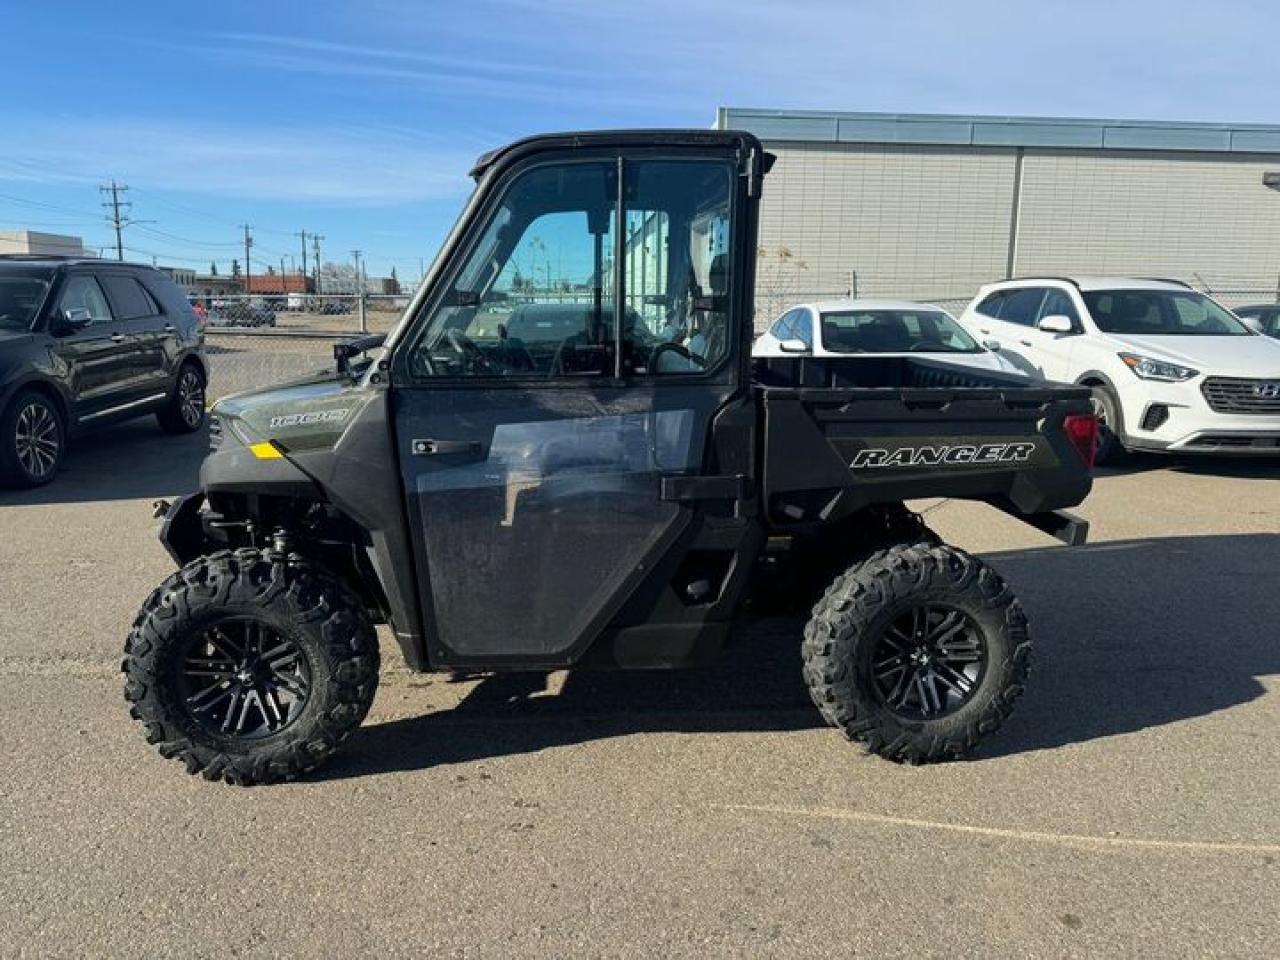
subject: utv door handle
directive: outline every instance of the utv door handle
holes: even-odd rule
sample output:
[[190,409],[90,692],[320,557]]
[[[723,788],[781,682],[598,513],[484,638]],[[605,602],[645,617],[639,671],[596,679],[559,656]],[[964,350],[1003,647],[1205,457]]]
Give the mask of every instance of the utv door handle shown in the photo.
[[113,342],[118,343],[124,342],[126,338],[123,334],[116,333],[111,335],[110,338]]
[[163,328],[164,332],[169,333],[176,333],[176,327],[172,324],[166,324]]
[[413,456],[425,456],[459,454],[470,454],[477,455],[482,452],[482,446],[479,441],[471,440],[452,440],[414,439],[411,444]]

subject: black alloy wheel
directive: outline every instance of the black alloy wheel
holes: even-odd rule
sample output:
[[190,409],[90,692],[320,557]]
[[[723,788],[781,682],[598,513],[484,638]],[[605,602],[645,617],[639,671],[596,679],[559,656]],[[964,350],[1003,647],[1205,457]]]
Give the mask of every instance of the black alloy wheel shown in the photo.
[[251,740],[272,735],[288,727],[303,711],[311,692],[311,668],[297,643],[258,620],[240,618],[225,620],[196,635],[182,663],[179,689],[190,717],[207,732],[219,736]]
[[968,702],[981,683],[987,660],[986,644],[982,632],[966,613],[956,608],[938,604],[922,604],[910,608],[887,625],[874,648],[872,669],[876,691],[890,710],[904,721],[938,719],[956,712]]

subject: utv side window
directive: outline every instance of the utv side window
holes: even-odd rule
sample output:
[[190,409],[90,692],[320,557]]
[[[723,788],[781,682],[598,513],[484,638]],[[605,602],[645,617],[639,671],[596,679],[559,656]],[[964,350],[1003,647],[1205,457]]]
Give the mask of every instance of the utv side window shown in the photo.
[[[696,374],[715,366],[728,354],[728,246],[733,178],[729,164],[718,161],[636,160],[623,161],[624,209],[618,216],[618,162],[575,162],[536,167],[514,178],[466,259],[415,339],[408,358],[409,373],[416,378],[461,377],[545,379]],[[621,317],[614,308],[621,283]]]
[[722,161],[635,160],[626,164],[624,268],[627,321],[624,326],[629,374],[642,376],[697,373],[716,368],[729,352],[730,261],[729,248],[733,170]]
[[417,377],[541,377],[612,373],[613,308],[603,276],[613,263],[617,168],[604,162],[535,168],[519,177],[508,189],[475,247],[421,333],[410,355],[411,372]]

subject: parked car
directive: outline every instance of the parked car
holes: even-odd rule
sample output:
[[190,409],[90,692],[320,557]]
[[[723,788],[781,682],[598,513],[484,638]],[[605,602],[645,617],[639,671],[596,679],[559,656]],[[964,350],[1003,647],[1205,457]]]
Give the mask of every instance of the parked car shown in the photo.
[[907,302],[860,299],[849,299],[797,305],[785,312],[754,342],[753,357],[815,356],[832,357],[860,354],[873,354],[893,356],[910,355],[941,360],[989,371],[1019,373],[1018,368],[993,350],[975,340],[945,311],[933,305]]
[[1030,278],[985,285],[960,318],[972,334],[999,342],[1004,356],[1028,372],[1049,380],[1084,384],[1093,388],[1095,409],[1102,423],[1098,458],[1101,463],[1133,450],[1199,453],[1280,454],[1280,342],[1258,336],[1229,311],[1209,297],[1178,282],[1137,278]]
[[276,319],[275,313],[262,300],[246,300],[242,298],[213,300],[209,323],[213,326],[247,326],[254,327],[275,325]]
[[65,453],[68,439],[90,428],[154,412],[166,432],[189,433],[204,425],[207,370],[199,321],[182,290],[166,274],[147,266],[87,259],[57,259],[23,256],[0,256],[0,484],[32,487],[54,479]]
[[1234,308],[1233,312],[1252,329],[1261,334],[1275,338],[1280,338],[1280,304],[1276,303],[1252,305]]

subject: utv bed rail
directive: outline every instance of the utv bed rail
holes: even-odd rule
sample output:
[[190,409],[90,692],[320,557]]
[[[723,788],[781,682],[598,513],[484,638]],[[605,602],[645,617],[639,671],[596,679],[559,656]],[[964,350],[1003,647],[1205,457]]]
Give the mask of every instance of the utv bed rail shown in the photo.
[[1079,503],[1089,490],[1088,449],[1081,450],[1068,427],[1070,419],[1091,417],[1088,388],[1041,383],[1017,376],[983,372],[941,362],[905,357],[853,357],[834,360],[793,359],[756,361],[756,386],[763,422],[762,492],[772,524],[779,526],[825,523],[878,503],[939,497],[986,501],[1049,532],[1078,541],[1087,527],[1077,518],[1044,519],[1046,513]]

